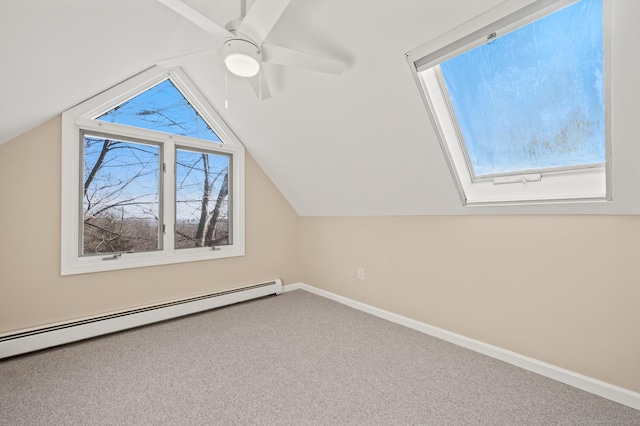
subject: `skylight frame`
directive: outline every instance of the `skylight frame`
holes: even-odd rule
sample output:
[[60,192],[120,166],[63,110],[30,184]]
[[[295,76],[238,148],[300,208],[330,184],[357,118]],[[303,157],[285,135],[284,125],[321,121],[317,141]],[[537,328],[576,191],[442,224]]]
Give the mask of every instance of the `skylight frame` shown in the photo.
[[[472,20],[467,22],[432,41],[412,50],[405,55],[426,107],[430,119],[433,125],[463,205],[523,204],[598,201],[613,201],[612,180],[611,100],[611,24],[611,0],[602,0],[603,13],[605,141],[606,163],[519,171],[476,176],[464,143],[457,120],[439,64],[487,42],[488,36],[494,33],[503,35],[559,10],[580,0],[547,0],[529,1],[512,0],[503,3]],[[501,185],[519,181],[523,185]]]
[[[174,73],[168,73],[165,78],[154,83],[143,92],[138,94],[119,104],[107,111],[91,119],[107,123],[112,122],[118,124],[144,129],[176,135],[180,135],[192,137],[196,139],[207,140],[216,143],[224,143],[213,130],[211,126],[215,126],[215,119],[205,113],[205,115],[208,119],[203,118],[203,114],[199,112],[183,94],[179,88],[181,80],[177,78]],[[186,102],[189,107],[197,117],[195,125],[199,127],[198,121],[200,121],[207,127],[208,133],[202,137],[194,136],[193,131],[188,134],[184,134],[177,131],[161,130],[153,126],[149,126],[145,120],[141,119],[141,125],[123,123],[123,121],[132,121],[131,115],[119,115],[123,106],[128,106],[129,101],[134,100],[144,95],[149,96],[160,96],[162,91],[158,92],[154,91],[160,86],[165,85],[166,82],[171,87],[165,87],[165,91],[175,90],[182,100]],[[168,125],[165,121],[164,125],[172,129],[181,128],[180,123],[175,122]],[[149,115],[153,116],[156,114],[152,111],[146,111],[145,116]],[[193,128],[193,123],[187,123],[189,127]],[[112,112],[111,120],[106,119]],[[184,90],[186,90],[186,85],[182,84]],[[171,111],[164,117],[171,115]],[[167,96],[165,92],[162,96]],[[148,95],[148,93],[153,93],[152,95]]]

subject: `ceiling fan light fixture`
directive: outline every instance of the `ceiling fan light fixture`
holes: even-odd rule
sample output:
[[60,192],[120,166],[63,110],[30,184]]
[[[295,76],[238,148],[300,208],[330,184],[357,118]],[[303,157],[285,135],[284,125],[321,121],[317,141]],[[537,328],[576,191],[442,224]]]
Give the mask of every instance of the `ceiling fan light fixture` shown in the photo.
[[259,72],[261,64],[261,52],[258,46],[249,41],[242,39],[232,39],[226,41],[223,46],[223,57],[225,65],[230,72],[241,77],[253,77]]

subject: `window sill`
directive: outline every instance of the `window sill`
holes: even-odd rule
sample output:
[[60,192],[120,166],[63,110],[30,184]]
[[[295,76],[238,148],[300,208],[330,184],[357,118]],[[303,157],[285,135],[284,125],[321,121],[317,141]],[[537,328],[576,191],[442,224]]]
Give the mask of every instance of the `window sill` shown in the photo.
[[141,253],[125,253],[118,257],[113,257],[113,254],[108,254],[82,257],[78,257],[71,259],[63,259],[61,274],[63,276],[117,270],[190,262],[211,260],[234,257],[244,256],[245,252],[243,247],[225,246],[213,250],[208,247],[176,250],[170,252],[164,251]]

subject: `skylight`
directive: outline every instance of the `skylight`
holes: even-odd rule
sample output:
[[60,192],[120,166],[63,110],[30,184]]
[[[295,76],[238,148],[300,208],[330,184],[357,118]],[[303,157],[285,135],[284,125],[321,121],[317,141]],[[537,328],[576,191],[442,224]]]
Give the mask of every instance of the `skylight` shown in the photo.
[[602,165],[605,161],[602,15],[601,2],[597,0],[583,0],[440,64],[441,69],[475,176],[482,176],[568,167]]
[[[443,150],[452,166],[464,203],[593,199],[608,199],[608,152],[606,107],[605,51],[602,0],[584,0],[569,2],[560,0],[553,2],[536,2],[447,45],[425,49],[419,48],[408,54],[427,104],[437,126]],[[511,188],[498,188],[506,183],[519,183]]]

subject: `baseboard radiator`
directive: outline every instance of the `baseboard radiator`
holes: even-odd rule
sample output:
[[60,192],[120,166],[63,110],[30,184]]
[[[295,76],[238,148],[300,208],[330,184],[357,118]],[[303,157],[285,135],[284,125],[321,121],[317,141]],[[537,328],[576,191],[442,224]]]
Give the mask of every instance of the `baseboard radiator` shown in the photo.
[[102,335],[204,311],[282,292],[282,281],[277,279],[273,281],[236,289],[204,295],[156,305],[70,322],[8,334],[0,337],[0,359]]

